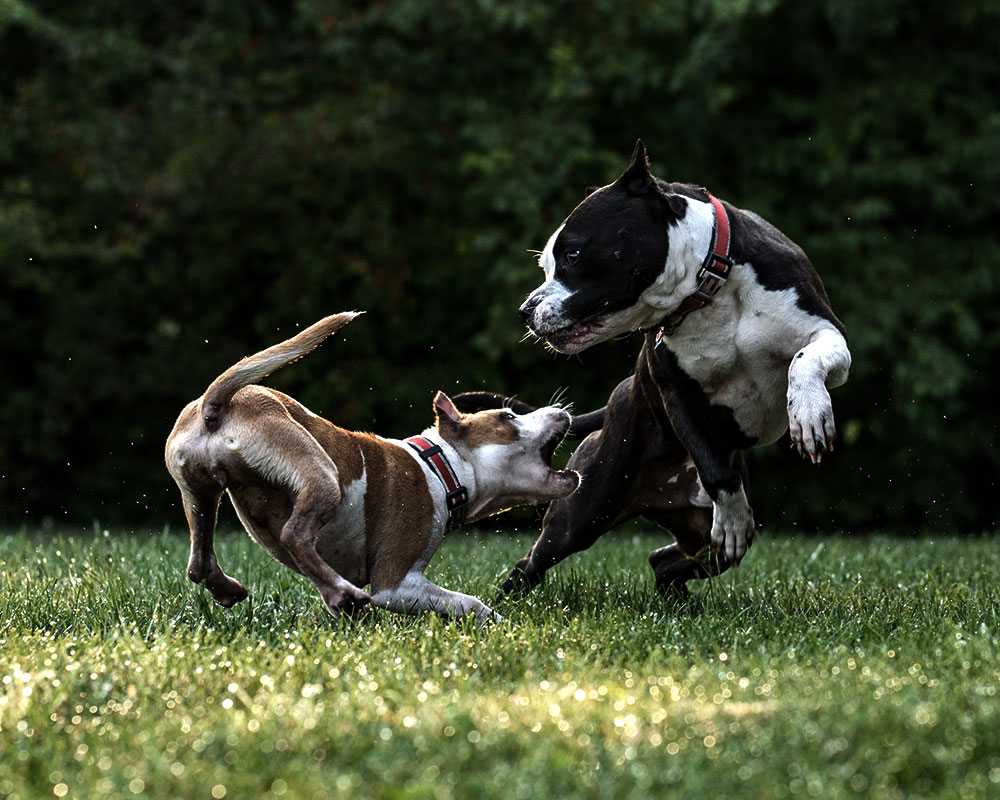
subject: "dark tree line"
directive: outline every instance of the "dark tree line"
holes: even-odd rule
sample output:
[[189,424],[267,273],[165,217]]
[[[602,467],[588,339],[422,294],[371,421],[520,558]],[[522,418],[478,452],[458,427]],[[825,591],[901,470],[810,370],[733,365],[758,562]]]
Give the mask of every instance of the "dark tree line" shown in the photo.
[[540,403],[564,386],[579,411],[596,407],[631,368],[640,340],[628,338],[567,360],[522,341],[517,305],[539,279],[532,254],[590,186],[615,179],[638,136],[647,141],[656,175],[696,183],[773,221],[807,250],[852,338],[853,378],[833,395],[842,434],[837,454],[815,470],[778,445],[751,456],[756,516],[773,526],[831,529],[982,530],[998,522],[997,365],[1000,352],[1000,214],[1000,10],[988,0],[939,3],[786,0],[629,2],[297,2],[65,3],[12,1],[0,13],[0,374],[0,523],[17,526],[49,517],[58,523],[181,524],[174,488],[162,466],[162,444],[179,410],[227,365],[327,313],[356,307],[369,313],[320,350],[271,381],[342,425],[403,436],[428,424],[433,390],[500,389]]

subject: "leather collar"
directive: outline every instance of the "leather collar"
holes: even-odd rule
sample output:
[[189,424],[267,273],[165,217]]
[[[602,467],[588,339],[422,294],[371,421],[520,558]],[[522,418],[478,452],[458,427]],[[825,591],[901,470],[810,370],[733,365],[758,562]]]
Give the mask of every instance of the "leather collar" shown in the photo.
[[709,192],[708,197],[712,205],[714,213],[712,240],[710,248],[697,275],[698,286],[694,293],[685,298],[674,312],[667,316],[656,328],[655,345],[659,345],[663,336],[671,336],[688,314],[709,304],[728,279],[735,262],[729,257],[730,245],[730,228],[728,216],[721,202]]
[[466,487],[461,485],[454,470],[445,456],[440,446],[421,436],[413,436],[403,440],[418,453],[440,480],[446,490],[446,504],[448,512],[448,523],[447,530],[452,530],[463,524],[465,520],[468,502],[468,491]]

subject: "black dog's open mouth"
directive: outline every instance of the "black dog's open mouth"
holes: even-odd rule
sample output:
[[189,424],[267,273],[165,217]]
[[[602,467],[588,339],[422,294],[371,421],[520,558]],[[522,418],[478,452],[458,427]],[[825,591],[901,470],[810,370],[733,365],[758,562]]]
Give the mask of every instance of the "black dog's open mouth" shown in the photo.
[[593,316],[543,335],[546,341],[558,351],[572,351],[580,348],[604,328],[605,320],[602,316]]

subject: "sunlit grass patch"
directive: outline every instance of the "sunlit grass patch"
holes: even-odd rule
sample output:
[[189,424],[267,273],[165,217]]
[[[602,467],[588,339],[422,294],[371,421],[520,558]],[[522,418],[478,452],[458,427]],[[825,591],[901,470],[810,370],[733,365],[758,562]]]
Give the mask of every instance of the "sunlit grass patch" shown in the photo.
[[[609,537],[555,569],[531,597],[495,603],[505,621],[485,628],[465,621],[377,613],[354,623],[330,618],[309,583],[280,566],[239,533],[219,537],[220,561],[252,594],[234,609],[222,609],[184,577],[187,541],[176,534],[7,535],[0,538],[0,797],[476,797],[503,796],[644,797],[699,790],[718,796],[989,796],[1000,787],[1000,686],[998,555],[997,539],[900,540],[888,537],[764,538],[739,569],[696,589],[696,601],[679,605],[658,597],[645,558],[664,537],[641,530]],[[434,580],[492,602],[500,581],[531,539],[474,533],[450,537],[430,568]]]

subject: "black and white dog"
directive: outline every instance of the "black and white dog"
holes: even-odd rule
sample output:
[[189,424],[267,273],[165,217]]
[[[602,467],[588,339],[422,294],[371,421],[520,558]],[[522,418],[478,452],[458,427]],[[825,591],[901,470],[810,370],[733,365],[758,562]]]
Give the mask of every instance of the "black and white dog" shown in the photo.
[[684,592],[687,579],[712,576],[741,561],[754,535],[754,521],[746,492],[746,470],[741,450],[774,442],[788,429],[795,446],[816,464],[833,446],[836,430],[829,391],[847,381],[851,360],[843,326],[832,311],[823,284],[802,249],[758,215],[721,202],[699,187],[665,182],[650,175],[644,144],[639,140],[627,169],[618,180],[589,194],[552,235],[539,259],[546,278],[519,309],[530,330],[559,352],[574,353],[634,330],[646,335],[633,375],[616,387],[605,409],[576,419],[575,429],[597,428],[577,448],[568,465],[583,475],[580,490],[549,505],[538,540],[504,583],[504,591],[526,591],[541,581],[545,571],[571,554],[589,547],[607,530],[639,514],[671,531],[677,542],[654,551],[649,557],[660,589]]

